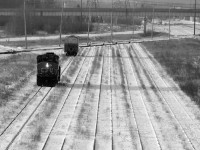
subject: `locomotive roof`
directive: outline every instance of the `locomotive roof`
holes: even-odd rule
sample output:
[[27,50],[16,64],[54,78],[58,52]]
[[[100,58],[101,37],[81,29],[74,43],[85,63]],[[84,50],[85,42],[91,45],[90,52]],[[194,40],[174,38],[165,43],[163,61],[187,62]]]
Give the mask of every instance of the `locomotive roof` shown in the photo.
[[58,57],[59,57],[59,56],[52,52],[47,52],[47,53],[39,55],[37,56],[45,56],[49,55],[47,56],[51,55],[53,58],[53,56]]
[[47,52],[47,53],[40,55],[37,56],[37,60],[38,62],[45,61],[49,61],[58,62],[59,58],[59,56],[54,53],[50,52]]

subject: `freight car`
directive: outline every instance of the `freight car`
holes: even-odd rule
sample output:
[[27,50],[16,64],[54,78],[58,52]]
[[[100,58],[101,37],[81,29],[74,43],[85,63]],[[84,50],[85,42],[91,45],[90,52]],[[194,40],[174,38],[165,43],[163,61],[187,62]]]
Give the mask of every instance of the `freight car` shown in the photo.
[[79,48],[79,38],[76,36],[72,35],[68,37],[66,37],[64,43],[65,41],[64,46],[64,51],[67,57],[68,56],[76,56],[78,52]]
[[40,86],[48,86],[52,87],[56,85],[60,80],[61,71],[61,67],[59,65],[59,56],[53,53],[44,53],[46,54],[38,55],[37,58],[37,85]]

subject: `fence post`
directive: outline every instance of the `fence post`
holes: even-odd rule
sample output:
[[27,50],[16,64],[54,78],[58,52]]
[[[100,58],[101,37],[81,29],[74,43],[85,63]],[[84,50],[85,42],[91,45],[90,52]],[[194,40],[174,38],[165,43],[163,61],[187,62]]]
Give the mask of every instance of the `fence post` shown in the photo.
[[155,13],[154,15],[155,10],[153,6],[153,13],[152,22],[152,26],[151,37],[153,40],[153,34],[154,30],[153,26],[154,28],[154,17]]
[[170,29],[171,31],[170,24],[170,9],[172,8],[169,8],[169,40],[170,38],[170,31],[171,33]]
[[113,0],[112,0],[112,4],[111,17],[111,41],[113,44]]
[[88,10],[89,8],[88,15],[88,32],[87,45],[89,44],[89,36],[90,28],[89,30],[90,26],[90,3],[87,5],[89,6]]
[[82,0],[81,1],[81,32],[82,30]]
[[25,40],[25,47],[27,50],[27,32],[26,19],[26,0],[24,0],[24,26]]
[[194,36],[196,33],[195,34],[196,27],[196,0],[195,0],[195,4],[194,15]]
[[134,14],[133,17],[133,39],[134,37],[134,28],[135,30],[134,25]]
[[62,29],[63,17],[63,13],[64,1],[62,0],[62,7],[61,5],[62,8],[61,15],[60,28],[60,35],[59,42],[59,46],[61,46],[61,41]]

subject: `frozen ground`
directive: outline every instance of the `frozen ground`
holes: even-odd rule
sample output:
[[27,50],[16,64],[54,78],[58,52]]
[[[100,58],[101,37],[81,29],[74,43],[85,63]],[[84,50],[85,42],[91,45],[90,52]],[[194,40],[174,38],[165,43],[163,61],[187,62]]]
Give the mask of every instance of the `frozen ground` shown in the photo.
[[[43,39],[47,40],[54,39],[59,39],[59,35],[54,35],[52,36],[46,36],[40,37],[42,36],[36,36],[28,37],[28,40],[45,40]],[[12,38],[2,38],[1,37],[0,42],[13,41],[23,41],[26,39],[23,37],[16,37]],[[101,36],[109,36],[112,34],[110,33],[100,33],[98,34],[92,34],[88,35],[90,36],[90,38]],[[113,33],[115,35],[127,34],[131,34],[134,32],[132,31],[125,31],[121,32],[117,32]],[[86,37],[88,36],[87,32],[86,34],[74,34],[77,36],[82,37]],[[62,35],[62,39],[63,38],[70,35],[70,34],[68,35]],[[140,33],[142,31],[136,31]]]
[[[13,103],[18,109],[12,113],[12,117],[8,117],[6,122],[2,122],[0,130],[0,149],[23,150],[40,150],[44,149],[49,150],[110,150],[114,149],[121,150],[185,150],[198,150],[200,146],[200,122],[199,117],[200,113],[198,108],[178,87],[151,55],[136,42],[131,44],[121,44],[110,46],[98,46],[85,48],[81,48],[78,56],[69,58],[62,61],[62,75],[61,82],[54,88],[39,87],[35,86],[35,75],[30,79],[29,84],[25,85],[16,95],[16,102],[23,98],[23,90],[27,90],[33,93],[29,97],[24,99],[24,103],[18,105]],[[9,107],[3,107],[3,114],[10,112]]]

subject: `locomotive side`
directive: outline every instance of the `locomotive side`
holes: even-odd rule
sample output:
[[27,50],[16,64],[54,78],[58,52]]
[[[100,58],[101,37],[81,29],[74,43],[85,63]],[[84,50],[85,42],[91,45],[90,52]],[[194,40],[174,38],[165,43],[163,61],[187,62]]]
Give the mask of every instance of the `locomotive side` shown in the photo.
[[51,87],[56,85],[60,80],[61,69],[59,65],[59,56],[53,53],[45,53],[47,54],[39,55],[37,57],[37,85],[40,86],[51,86]]
[[76,36],[72,35],[70,36],[65,38],[64,49],[64,53],[65,51],[66,56],[76,56],[78,52],[79,48],[79,38]]

